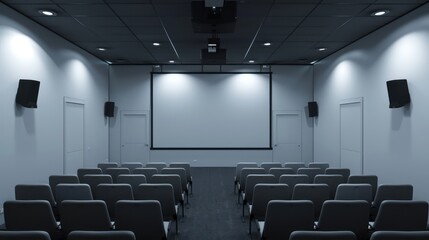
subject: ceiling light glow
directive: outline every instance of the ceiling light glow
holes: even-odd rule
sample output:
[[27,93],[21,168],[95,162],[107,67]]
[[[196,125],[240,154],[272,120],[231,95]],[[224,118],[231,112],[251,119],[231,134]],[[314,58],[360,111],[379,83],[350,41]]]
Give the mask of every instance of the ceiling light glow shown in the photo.
[[319,50],[317,51],[326,51],[328,49],[325,47],[321,47],[317,49]]
[[169,60],[169,63],[174,63],[176,61],[172,60]]
[[373,16],[382,16],[387,14],[388,13],[390,12],[387,10],[379,10],[374,12],[370,15]]
[[104,47],[98,47],[97,50],[101,51],[105,51],[108,49]]
[[250,63],[254,63],[256,61],[252,60],[247,61]]
[[266,42],[262,45],[267,46],[271,46],[271,43],[270,42]]
[[57,14],[57,13],[51,10],[41,9],[43,10],[39,10],[38,12],[43,15],[48,16],[56,16]]
[[159,46],[162,45],[158,42],[153,42],[153,46]]

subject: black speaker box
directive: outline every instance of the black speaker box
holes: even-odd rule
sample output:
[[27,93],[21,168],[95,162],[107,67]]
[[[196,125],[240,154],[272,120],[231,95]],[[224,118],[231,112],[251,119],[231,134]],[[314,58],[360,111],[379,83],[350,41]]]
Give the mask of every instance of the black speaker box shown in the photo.
[[314,117],[318,116],[318,107],[317,102],[313,101],[314,102],[308,102],[308,105],[309,117]]
[[21,79],[19,82],[18,88],[16,96],[16,103],[24,107],[29,108],[37,108],[37,102],[40,83],[39,81],[33,80]]
[[410,103],[410,96],[406,79],[400,79],[396,80],[386,81],[389,99],[389,108],[398,108],[406,105]]
[[113,102],[105,102],[104,115],[107,117],[114,117],[114,113],[115,103]]

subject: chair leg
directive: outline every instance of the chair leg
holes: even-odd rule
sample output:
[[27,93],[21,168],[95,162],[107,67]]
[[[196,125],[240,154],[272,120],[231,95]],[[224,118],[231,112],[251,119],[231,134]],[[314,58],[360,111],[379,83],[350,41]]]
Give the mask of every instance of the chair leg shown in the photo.
[[184,216],[184,203],[183,199],[181,203],[182,209],[182,219]]
[[243,200],[242,209],[242,216],[244,219],[244,212],[245,206],[247,202],[248,201]]
[[237,192],[238,198],[237,199],[237,203],[240,204],[240,194],[241,192],[239,188],[238,190],[238,194]]
[[253,219],[251,214],[250,216],[249,214],[249,235],[251,235],[251,231],[252,219]]
[[185,194],[186,195],[186,199],[187,203],[185,204],[189,204],[189,191],[190,190],[186,189]]

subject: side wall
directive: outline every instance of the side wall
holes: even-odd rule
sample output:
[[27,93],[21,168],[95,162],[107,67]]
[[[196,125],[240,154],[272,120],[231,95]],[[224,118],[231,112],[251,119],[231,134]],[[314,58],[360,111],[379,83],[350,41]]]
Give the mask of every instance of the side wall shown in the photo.
[[[429,189],[427,188],[429,163],[428,159],[429,113],[428,108],[429,70],[428,66],[429,60],[429,4],[426,5],[337,53],[323,60],[315,65],[315,99],[319,104],[319,117],[315,123],[314,136],[314,145],[315,161],[326,161],[335,166],[339,166],[339,147],[340,143],[339,134],[339,101],[363,96],[363,130],[364,174],[378,174],[380,183],[409,183],[415,185],[414,198],[419,199],[429,200]],[[411,106],[395,109],[389,109],[389,104],[386,81],[394,79],[407,79],[411,98]]]
[[[307,102],[312,100],[313,94],[313,73],[312,66],[274,66],[270,69],[273,73],[272,78],[272,105],[273,111],[288,110],[296,110],[301,111],[302,117],[302,158],[304,162],[309,162],[313,161],[313,120],[307,117],[308,114],[306,108]],[[121,162],[120,115],[120,111],[150,111],[150,74],[152,70],[152,66],[110,66],[110,96],[112,101],[114,101],[117,107],[114,118],[110,119],[110,161]],[[191,162],[193,166],[235,166],[238,161],[254,161],[259,162],[268,161],[272,161],[273,155],[272,150],[201,150],[195,151],[181,150],[177,151],[169,150],[150,150],[150,161],[163,161],[167,162],[176,161],[187,161]],[[179,71],[183,72],[202,71],[219,71],[219,67],[213,66],[184,66],[173,65],[169,66],[163,66],[163,72]],[[260,71],[259,66],[222,66],[222,71],[227,72],[254,71]],[[149,160],[141,159],[145,162]]]
[[[48,175],[63,174],[63,105],[64,97],[80,99],[85,101],[85,166],[95,166],[97,162],[108,160],[108,123],[103,112],[104,103],[108,98],[108,69],[107,64],[97,59],[49,31],[0,3],[0,71],[1,75],[0,86],[0,183],[0,204],[2,209],[4,201],[14,199],[14,186],[19,183],[48,183]],[[32,79],[40,81],[40,87],[38,99],[38,108],[34,109],[23,108],[15,104],[15,100],[19,79]]]

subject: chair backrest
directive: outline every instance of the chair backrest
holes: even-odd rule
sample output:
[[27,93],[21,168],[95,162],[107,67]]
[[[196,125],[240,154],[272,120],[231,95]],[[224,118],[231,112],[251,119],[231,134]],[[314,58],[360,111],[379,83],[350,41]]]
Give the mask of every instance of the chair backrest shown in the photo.
[[255,162],[238,162],[235,169],[235,180],[238,182],[240,179],[241,170],[244,168],[257,168],[259,167],[257,163]]
[[97,200],[102,200],[106,203],[111,220],[115,220],[115,205],[117,201],[122,200],[133,200],[133,191],[131,185],[127,184],[100,184],[96,187],[95,198]]
[[239,183],[240,191],[244,191],[245,190],[246,180],[248,175],[251,174],[266,174],[265,169],[257,167],[253,168],[249,168],[245,167],[246,168],[242,168],[240,174]]
[[277,182],[279,182],[280,176],[284,174],[295,174],[294,170],[290,168],[285,168],[281,167],[283,168],[271,168],[268,173],[274,175],[275,178]]
[[97,167],[101,169],[104,174],[106,172],[104,171],[108,168],[115,168],[119,167],[119,164],[115,162],[106,162],[104,163],[99,163],[98,162]]
[[248,202],[246,203],[252,204],[253,200],[253,194],[255,185],[259,183],[277,183],[274,176],[270,174],[249,174],[247,177],[246,182],[246,186],[244,191],[244,195],[245,194],[243,199],[244,203]]
[[10,231],[33,230],[39,230],[44,231],[48,233],[52,239],[56,239],[59,233],[57,224],[51,206],[49,202],[45,200],[16,200],[14,201],[6,201],[4,204],[4,217],[6,230]]
[[282,166],[283,165],[279,162],[262,162],[260,165],[260,167],[265,169],[266,173],[269,173],[269,170],[272,168],[281,168]]
[[56,185],[57,185],[61,183],[79,183],[79,178],[76,176],[78,175],[53,175],[49,176],[49,185],[50,185],[53,196],[57,195],[56,194],[55,189],[56,191]]
[[375,231],[371,236],[370,240],[407,240],[405,239],[412,240],[425,240],[429,239],[429,231]]
[[56,204],[56,200],[55,202],[54,196],[49,185],[47,184],[19,184],[15,186],[15,199],[18,200],[44,200],[48,201],[51,205],[51,206],[55,206]]
[[64,234],[68,235],[72,231],[79,230],[100,231],[104,231],[111,230],[112,225],[109,216],[108,210],[105,202],[101,200],[65,200],[60,204],[59,208],[61,219],[61,228]]
[[130,170],[127,168],[122,167],[120,168],[108,168],[105,170],[106,174],[109,174],[112,178],[113,183],[117,183],[117,177],[121,174],[130,174]]
[[314,183],[323,183],[328,185],[330,189],[330,199],[334,199],[335,197],[336,191],[339,184],[344,183],[344,180],[342,175],[336,174],[318,174],[320,175],[316,175],[314,179]]
[[112,177],[108,174],[87,174],[83,176],[81,184],[82,183],[87,184],[90,186],[93,197],[95,195],[95,191],[96,187],[100,184],[106,184],[113,183]]
[[160,202],[163,216],[164,220],[176,220],[177,214],[175,205],[174,190],[172,184],[140,184],[135,195],[135,200],[156,200]]
[[424,201],[400,200],[386,200],[381,203],[376,219],[375,217],[373,228],[377,231],[393,230],[394,231],[422,231],[427,230],[428,210],[428,203]]
[[279,183],[284,183],[288,185],[291,188],[292,192],[295,186],[295,185],[300,183],[305,184],[310,183],[310,181],[308,175],[302,174],[283,174],[285,175],[281,175],[279,179]]
[[136,240],[134,233],[131,231],[122,230],[108,231],[81,231],[77,230],[69,233],[67,240]]
[[318,168],[322,169],[323,173],[324,173],[327,168],[329,168],[329,163],[323,162],[312,162],[308,164],[308,167],[311,168]]
[[136,237],[136,240],[153,239],[167,239],[167,235],[164,227],[162,211],[160,202],[156,200],[136,200],[132,201],[122,200],[117,202],[115,209],[116,213],[115,230],[128,230],[133,231]]
[[164,162],[149,162],[147,163],[146,163],[145,167],[148,168],[156,168],[158,171],[159,173],[163,168],[167,167],[167,164]]
[[255,185],[253,193],[253,201],[252,208],[250,213],[252,217],[258,220],[265,220],[266,209],[269,201],[274,200],[291,200],[292,190],[285,184],[279,184],[277,183],[273,184],[263,183],[259,183]]
[[81,184],[58,184],[56,187],[56,197],[58,205],[63,201],[66,200],[92,200],[93,198],[90,186],[87,184],[79,183]]
[[373,200],[377,191],[378,183],[378,177],[375,175],[350,175],[348,181],[348,183],[357,184],[370,184],[372,188],[372,198]]
[[50,236],[47,232],[43,231],[35,230],[31,231],[30,230],[26,231],[0,231],[0,239],[3,240],[51,240]]
[[343,183],[347,183],[350,175],[350,169],[346,168],[328,168],[325,170],[325,174],[338,174],[342,175],[344,179],[343,182]]
[[374,199],[373,204],[373,206],[380,206],[381,203],[385,200],[412,200],[413,196],[413,186],[409,184],[394,185],[390,184],[383,184],[379,186],[378,187],[377,192]]
[[120,174],[117,179],[117,183],[125,183],[131,185],[133,192],[134,194],[140,184],[147,183],[147,181],[145,175],[141,174]]
[[313,221],[314,209],[312,201],[306,200],[297,201],[291,200],[271,200],[268,204],[264,226],[262,230],[262,239],[289,239],[290,234],[294,231],[299,230],[312,230],[314,222]]
[[134,172],[132,171],[136,168],[142,168],[143,166],[143,164],[139,162],[125,162],[121,164],[121,167],[123,168],[127,168],[131,171],[129,172]]
[[372,203],[371,214],[370,218],[372,219],[370,220],[375,220],[381,204],[384,200],[412,200],[413,198],[413,186],[409,184],[397,184],[399,185],[391,184],[382,184],[378,186],[376,194]]
[[285,168],[292,168],[294,171],[294,173],[297,173],[297,170],[300,168],[304,168],[306,167],[305,163],[301,162],[286,162],[284,165]]
[[161,170],[161,174],[176,174],[180,176],[181,182],[182,192],[186,191],[187,189],[188,182],[187,179],[186,170],[183,168],[176,168],[166,167]]
[[77,171],[77,175],[79,179],[79,182],[81,182],[84,175],[89,174],[101,174],[104,172],[99,168],[79,168]]
[[314,208],[314,218],[316,221],[319,217],[322,206],[325,201],[330,199],[330,189],[328,185],[324,184],[296,184],[293,190],[292,200],[309,200],[313,202]]
[[364,183],[366,184],[342,184],[338,185],[337,190],[335,196],[335,200],[364,200],[371,204],[372,202],[372,186],[369,184]]
[[319,174],[323,174],[323,173],[322,169],[318,168],[300,168],[297,170],[297,174],[305,174],[309,176],[309,182],[311,183],[315,182],[314,181],[315,176]]
[[152,183],[167,183],[172,185],[174,191],[175,203],[176,204],[183,203],[183,200],[181,182],[180,176],[176,174],[156,174],[152,176]]
[[326,200],[323,205],[318,223],[318,229],[322,231],[332,231],[336,230],[347,231],[352,231],[356,235],[359,240],[367,240],[368,229],[369,213],[370,205],[367,201],[361,200]]
[[357,240],[357,239],[354,233],[350,231],[294,231],[290,236],[289,240]]
[[187,181],[190,182],[191,182],[192,178],[191,167],[189,162],[171,162],[169,165],[169,167],[174,168],[184,168],[186,172],[187,177]]
[[145,175],[147,183],[148,182],[150,182],[153,175],[158,173],[158,169],[154,168],[142,167],[144,168],[137,168],[132,171],[132,174],[141,174]]

